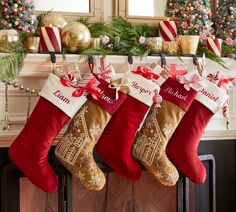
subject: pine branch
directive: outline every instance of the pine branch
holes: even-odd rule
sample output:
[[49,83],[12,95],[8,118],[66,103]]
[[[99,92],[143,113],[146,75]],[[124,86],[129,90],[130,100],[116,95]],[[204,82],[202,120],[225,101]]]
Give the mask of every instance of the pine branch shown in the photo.
[[220,65],[226,69],[229,69],[226,66],[225,62],[220,57],[213,53],[209,50],[207,48],[205,45],[200,43],[198,47],[198,54],[202,54],[205,53],[206,58],[207,58],[218,63]]
[[95,22],[97,23],[94,23],[90,26],[89,27],[90,32],[92,37],[97,38],[101,36],[102,35],[106,35],[110,37],[114,37],[115,33],[114,29],[108,25],[104,23],[100,22]]
[[0,59],[0,79],[6,81],[10,81],[16,78],[21,70],[23,66],[24,62],[24,57],[25,59],[26,53],[24,52],[13,52],[1,58]]
[[222,56],[229,57],[231,58],[231,55],[233,59],[236,60],[236,48],[234,47],[233,47],[223,44],[222,47]]
[[77,22],[79,22],[83,24],[89,28],[89,27],[91,24],[89,22],[90,18],[88,17],[79,17],[81,18],[77,19]]
[[[26,50],[23,45],[23,44],[25,37],[22,33],[22,36],[18,42],[15,42],[8,44],[7,49],[5,48],[4,47],[3,52],[9,52],[9,54],[1,58],[0,59],[0,79],[6,81],[10,81],[16,78],[20,72],[22,68],[24,63],[24,59],[26,56],[27,55]],[[0,50],[1,52],[1,47]]]
[[111,55],[115,53],[110,50],[107,50],[102,48],[98,48],[94,49],[90,48],[92,49],[87,49],[81,52],[80,58],[81,58],[97,55],[103,55],[101,56]]

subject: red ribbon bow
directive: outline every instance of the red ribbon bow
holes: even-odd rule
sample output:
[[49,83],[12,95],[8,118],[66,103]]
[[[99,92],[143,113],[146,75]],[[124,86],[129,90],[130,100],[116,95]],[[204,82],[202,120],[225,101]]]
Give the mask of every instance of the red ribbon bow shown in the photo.
[[208,80],[214,83],[219,87],[227,91],[229,90],[232,85],[232,82],[236,79],[234,78],[225,78],[223,74],[219,71],[215,72],[217,73],[209,73],[207,77]]
[[236,79],[234,78],[223,78],[221,79],[220,79],[217,85],[217,86],[226,90],[227,92],[233,84],[231,83]]
[[154,79],[156,80],[160,77],[154,73],[148,70],[150,69],[146,68],[143,68],[142,66],[138,66],[136,71],[132,71],[132,73],[140,75],[147,79],[151,80]]
[[97,100],[101,93],[101,89],[94,85],[97,81],[98,80],[94,77],[88,82],[86,86],[78,86],[76,82],[75,84],[75,77],[73,75],[69,74],[61,77],[60,80],[62,84],[63,85],[67,87],[72,87],[79,90],[74,91],[72,94],[73,97],[79,97],[83,95],[84,91],[86,91],[91,94],[92,97]]

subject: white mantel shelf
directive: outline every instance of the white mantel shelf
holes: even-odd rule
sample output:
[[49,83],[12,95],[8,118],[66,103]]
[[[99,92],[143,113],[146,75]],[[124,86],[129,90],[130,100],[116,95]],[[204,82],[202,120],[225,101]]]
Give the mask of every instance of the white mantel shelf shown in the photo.
[[[9,113],[10,119],[13,123],[11,131],[2,131],[2,126],[0,129],[0,147],[8,147],[23,127],[25,123],[27,110],[28,98],[27,94],[9,86]],[[51,64],[50,63],[50,54],[28,54],[25,60],[24,66],[19,76],[16,81],[20,84],[27,85],[40,91],[50,71]],[[236,139],[236,87],[230,93],[230,116],[231,120],[230,129],[226,130],[224,117],[219,113],[214,116],[208,126],[201,140],[227,140]],[[207,59],[207,68],[208,72],[222,71],[227,77],[236,77],[236,61],[228,58],[223,58],[228,68],[229,69],[225,69],[216,63]],[[108,56],[108,62],[114,67],[117,72],[122,73],[128,70],[127,56],[117,56]],[[154,62],[160,63],[160,56],[149,56],[141,59],[137,57],[134,57],[134,67],[140,65],[146,66]],[[87,72],[89,69],[85,59],[79,59],[79,55],[66,55],[66,63],[70,63],[78,61],[81,72]],[[4,84],[0,82],[0,120],[2,120],[4,116]],[[182,59],[191,71],[194,69],[192,57],[182,57]],[[183,64],[182,61],[175,57],[166,57],[167,64]],[[64,65],[62,55],[57,54],[56,57],[58,67]],[[31,110],[32,110],[39,97],[33,97]],[[54,142],[54,145],[63,133],[66,127],[65,127]],[[4,55],[1,52],[0,57]]]

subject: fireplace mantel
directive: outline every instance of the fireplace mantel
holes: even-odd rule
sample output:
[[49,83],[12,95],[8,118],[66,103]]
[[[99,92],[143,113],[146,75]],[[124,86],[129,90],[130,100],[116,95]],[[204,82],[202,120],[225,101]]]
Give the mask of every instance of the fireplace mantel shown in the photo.
[[[25,123],[28,103],[28,94],[9,86],[9,117],[13,124],[11,131],[3,131],[0,127],[0,147],[8,147],[21,130]],[[23,84],[38,90],[42,88],[43,84],[51,70],[50,55],[48,54],[27,54],[23,68],[19,76],[16,80],[19,84]],[[209,124],[201,140],[227,140],[236,138],[236,86],[230,92],[230,97],[229,101],[230,109],[230,127],[228,131],[226,128],[226,120],[219,112],[215,115]],[[206,59],[206,66],[208,71],[221,71],[228,77],[236,77],[236,61],[228,58],[223,58],[228,68],[229,69],[225,69],[214,62]],[[86,61],[83,57],[81,60],[79,55],[66,55],[66,61],[63,61],[62,55],[56,55],[57,67],[61,66],[65,63],[70,63],[78,61],[81,72],[85,72],[88,71],[88,66]],[[128,70],[127,56],[108,56],[108,62],[114,67],[117,72],[122,73]],[[161,60],[159,56],[149,56],[141,59],[134,56],[134,66],[141,65],[148,65],[154,62],[160,63]],[[0,82],[0,120],[2,120],[4,116],[4,84]],[[193,57],[181,57],[190,70],[194,69],[193,61]],[[184,64],[181,60],[175,57],[166,57],[167,64]],[[31,110],[32,110],[38,98],[34,96],[32,99],[32,103]],[[64,130],[63,128],[58,137],[60,137]],[[58,139],[54,140],[55,145]],[[0,53],[0,57],[4,55]]]

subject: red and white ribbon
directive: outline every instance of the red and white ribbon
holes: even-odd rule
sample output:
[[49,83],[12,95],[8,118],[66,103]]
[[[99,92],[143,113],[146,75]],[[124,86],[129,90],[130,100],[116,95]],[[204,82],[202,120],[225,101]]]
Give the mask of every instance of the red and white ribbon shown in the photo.
[[138,70],[132,71],[132,73],[140,75],[145,78],[149,80],[156,80],[160,77],[159,76],[151,71],[147,68],[143,68],[142,66],[138,66],[137,69]]
[[72,96],[76,97],[80,97],[81,95],[86,96],[90,93],[95,99],[98,94],[98,90],[97,85],[98,87],[99,83],[95,77],[91,74],[87,74],[83,76],[82,80],[79,80],[75,78],[72,74],[66,74],[61,76],[60,75],[60,80],[61,84],[67,87],[72,87],[76,89],[78,89],[74,92],[73,92]]
[[109,83],[110,83],[112,78],[115,74],[115,71],[113,67],[108,64],[107,57],[100,57],[96,59],[97,68],[97,72],[96,74],[99,79],[102,79]]
[[170,21],[166,20],[168,21],[161,21],[159,25],[159,34],[163,39],[165,41],[175,41],[175,40],[177,36],[177,26],[175,22],[176,21]]
[[206,42],[206,45],[209,50],[215,54],[219,56],[221,56],[222,48],[222,39],[216,39],[218,38],[212,39],[213,38],[208,38]]
[[61,38],[61,28],[55,27],[41,27],[40,30],[40,52],[51,52],[60,53],[62,49]]

